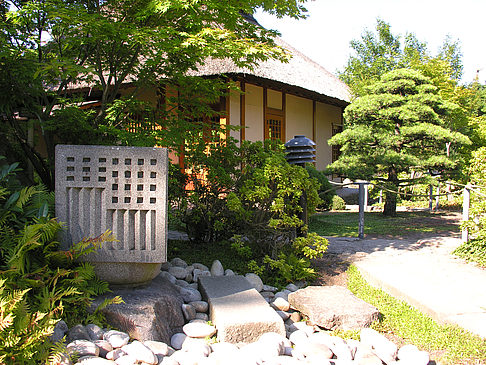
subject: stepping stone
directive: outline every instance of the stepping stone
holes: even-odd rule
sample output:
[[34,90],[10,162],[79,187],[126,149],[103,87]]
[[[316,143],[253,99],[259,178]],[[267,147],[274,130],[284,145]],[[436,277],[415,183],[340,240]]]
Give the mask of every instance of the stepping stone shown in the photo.
[[199,286],[203,297],[209,304],[210,319],[217,329],[217,339],[221,342],[237,343],[241,342],[245,343],[249,343],[257,341],[263,333],[274,332],[286,336],[285,327],[282,319],[269,305],[266,301],[250,283],[244,276],[227,276],[211,277],[205,276],[199,278]]
[[356,297],[346,288],[338,286],[311,286],[289,294],[289,302],[292,308],[294,308],[307,316],[311,322],[325,329],[332,329],[355,330],[364,328],[370,326],[372,322],[378,320],[379,316],[379,311],[375,307]]

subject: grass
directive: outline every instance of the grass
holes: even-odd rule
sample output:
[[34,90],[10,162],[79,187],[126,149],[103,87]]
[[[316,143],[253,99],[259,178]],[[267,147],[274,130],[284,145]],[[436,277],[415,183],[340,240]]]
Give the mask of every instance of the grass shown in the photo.
[[457,326],[439,324],[429,317],[406,303],[396,299],[379,289],[373,287],[366,283],[355,266],[351,266],[348,270],[348,287],[355,295],[378,308],[383,317],[380,322],[375,324],[374,328],[382,333],[394,335],[401,338],[407,343],[411,343],[427,351],[441,354],[439,360],[441,364],[486,364],[486,340],[467,331]]
[[[452,223],[437,222],[440,218],[440,213],[422,212],[399,212],[396,217],[386,217],[380,212],[365,212],[365,234],[399,236],[405,235],[411,233],[437,233],[451,231],[458,231],[458,226]],[[313,215],[309,221],[309,231],[318,233],[320,235],[329,236],[358,237],[358,212],[327,212]]]

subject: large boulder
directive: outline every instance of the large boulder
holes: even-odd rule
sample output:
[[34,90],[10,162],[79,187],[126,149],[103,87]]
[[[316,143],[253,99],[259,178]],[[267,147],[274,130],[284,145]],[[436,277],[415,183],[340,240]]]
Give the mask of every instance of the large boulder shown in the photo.
[[369,327],[373,321],[378,320],[379,316],[379,311],[373,306],[356,297],[346,288],[339,286],[310,286],[292,293],[288,294],[288,300],[291,306],[309,317],[310,321],[319,326],[326,329],[333,329],[354,330]]
[[165,278],[159,275],[146,287],[115,289],[112,293],[106,294],[95,299],[91,307],[93,311],[107,298],[116,296],[120,296],[124,301],[124,303],[118,304],[112,304],[101,310],[110,325],[123,331],[129,334],[131,338],[141,341],[145,341],[149,340],[170,343],[170,339],[173,334],[181,331],[185,322],[181,308],[183,303],[183,299],[175,286]]

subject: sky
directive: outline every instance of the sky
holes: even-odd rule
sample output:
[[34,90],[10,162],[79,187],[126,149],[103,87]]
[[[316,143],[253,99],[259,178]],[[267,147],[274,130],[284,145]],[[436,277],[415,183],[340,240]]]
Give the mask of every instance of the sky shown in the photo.
[[486,83],[486,47],[484,39],[486,35],[486,0],[314,0],[304,4],[308,11],[308,19],[295,20],[288,18],[279,19],[268,14],[259,12],[254,17],[266,28],[279,30],[284,40],[334,74],[338,70],[343,70],[352,51],[349,44],[352,39],[359,40],[365,29],[374,30],[376,25],[376,19],[379,18],[390,24],[392,33],[399,34],[414,33],[420,41],[426,42],[431,55],[435,55],[448,34],[454,40],[459,40],[463,56],[462,60],[464,67],[462,83],[471,83],[479,69],[479,80],[482,84]]

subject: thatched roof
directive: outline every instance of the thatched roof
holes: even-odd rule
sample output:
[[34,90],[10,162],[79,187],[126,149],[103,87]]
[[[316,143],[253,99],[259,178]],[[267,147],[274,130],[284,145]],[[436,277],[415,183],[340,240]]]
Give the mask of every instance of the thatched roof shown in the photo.
[[292,57],[287,64],[277,60],[271,59],[263,62],[256,66],[253,70],[246,68],[237,67],[230,59],[208,59],[203,65],[199,65],[198,70],[190,74],[202,76],[223,75],[234,76],[248,78],[251,80],[260,80],[275,84],[284,90],[288,89],[287,84],[295,92],[319,100],[342,106],[348,105],[350,98],[350,91],[347,85],[320,65],[309,58],[285,42],[280,38],[276,38],[276,44],[285,49],[290,53]]

